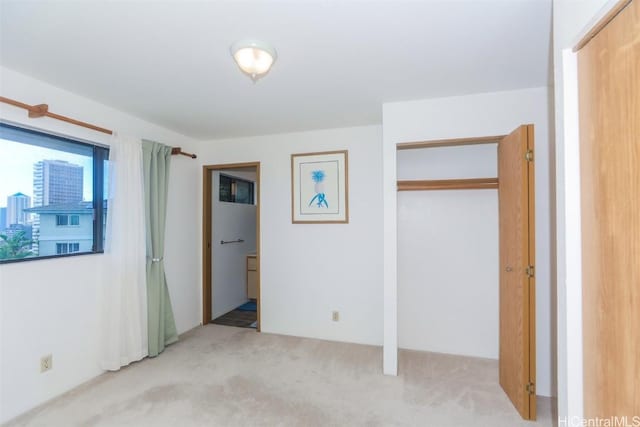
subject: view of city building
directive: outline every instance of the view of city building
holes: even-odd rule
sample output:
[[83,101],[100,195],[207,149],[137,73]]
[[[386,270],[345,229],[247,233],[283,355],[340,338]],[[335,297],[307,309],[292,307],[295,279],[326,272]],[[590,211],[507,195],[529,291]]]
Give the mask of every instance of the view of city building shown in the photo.
[[28,224],[28,215],[25,210],[31,207],[31,197],[28,196],[20,192],[19,192],[12,195],[7,198],[7,217],[6,228],[14,224]]
[[[92,250],[93,242],[93,202],[76,202],[74,203],[62,203],[32,208],[27,211],[39,217],[38,223],[37,246],[39,256],[66,254],[76,252],[88,252]],[[36,236],[34,231],[34,241]]]
[[[83,196],[83,167],[66,161],[58,160],[45,160],[34,163],[33,180],[34,208],[49,207],[48,211],[36,210],[29,210],[35,214],[32,222],[33,230],[32,249],[34,254],[39,256],[52,255],[62,253],[54,251],[55,245],[48,245],[43,248],[40,247],[40,242],[50,240],[51,234],[41,235],[41,214],[52,215],[50,212],[64,208],[78,208]],[[70,231],[79,231],[72,228],[65,230],[61,228],[56,231],[62,232],[64,230],[65,237],[73,237],[68,235]],[[80,243],[64,241],[60,243]],[[56,229],[50,229],[46,232],[51,232]],[[91,232],[88,239],[92,239]]]
[[77,252],[88,252],[92,250],[93,240],[93,207],[91,201],[83,201],[84,171],[82,166],[62,160],[40,160],[33,165],[33,180],[32,197],[20,191],[6,197],[6,207],[0,207],[0,259],[6,259],[65,254]]
[[56,160],[44,160],[34,164],[33,181],[34,207],[65,203],[82,202],[83,192],[83,167],[78,165],[72,164],[66,161]]

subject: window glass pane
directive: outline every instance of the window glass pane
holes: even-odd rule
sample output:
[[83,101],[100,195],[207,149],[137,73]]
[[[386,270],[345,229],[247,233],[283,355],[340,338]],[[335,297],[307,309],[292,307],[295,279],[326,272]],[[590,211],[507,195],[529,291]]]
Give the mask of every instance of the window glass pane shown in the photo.
[[252,197],[251,190],[253,183],[247,181],[237,180],[236,183],[236,189],[235,202],[237,203],[252,204],[253,202]]
[[32,145],[36,147],[50,149],[58,152],[62,151],[67,153],[78,154],[87,157],[92,156],[93,148],[91,144],[80,143],[68,140],[52,135],[50,135],[40,132],[9,125],[3,125],[0,133],[3,139],[14,141],[19,143]]
[[[103,245],[95,245],[94,208],[94,169],[102,175],[102,166],[106,161],[108,150],[63,138],[23,129],[0,123],[0,262],[20,259],[59,255],[71,252],[91,252],[102,249]],[[104,200],[101,187],[95,190],[100,200]],[[62,243],[59,239],[71,240],[75,243]],[[100,185],[101,177],[96,182]],[[100,233],[101,241],[104,234]]]
[[233,202],[231,195],[232,195],[231,188],[232,180],[229,176],[220,175],[219,192],[219,201],[228,202]]

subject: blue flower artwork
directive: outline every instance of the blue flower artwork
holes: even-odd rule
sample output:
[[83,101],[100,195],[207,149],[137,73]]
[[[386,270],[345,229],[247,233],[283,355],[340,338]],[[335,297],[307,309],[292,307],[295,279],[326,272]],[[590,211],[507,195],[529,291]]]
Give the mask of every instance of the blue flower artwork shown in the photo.
[[311,178],[315,184],[314,186],[315,194],[307,206],[311,206],[315,202],[318,208],[322,208],[323,207],[328,208],[329,206],[326,196],[324,186],[324,182],[326,175],[324,170],[315,170],[311,172]]
[[342,151],[321,153],[297,154],[292,155],[291,169],[292,173],[291,189],[292,193],[292,223],[348,223],[347,178],[347,151]]

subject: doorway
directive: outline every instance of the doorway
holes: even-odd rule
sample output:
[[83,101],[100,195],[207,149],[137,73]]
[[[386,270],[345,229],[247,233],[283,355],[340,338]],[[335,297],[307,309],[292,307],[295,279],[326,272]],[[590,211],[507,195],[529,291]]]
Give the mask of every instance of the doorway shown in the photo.
[[260,289],[260,162],[250,162],[203,166],[203,224],[202,247],[203,279],[203,325],[211,323],[254,328],[259,332],[261,328]]

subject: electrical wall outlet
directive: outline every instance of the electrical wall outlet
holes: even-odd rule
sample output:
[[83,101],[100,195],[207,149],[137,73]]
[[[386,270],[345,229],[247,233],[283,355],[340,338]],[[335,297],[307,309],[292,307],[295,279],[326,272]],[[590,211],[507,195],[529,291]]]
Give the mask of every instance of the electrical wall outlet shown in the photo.
[[49,355],[43,356],[40,361],[40,372],[43,373],[47,371],[52,369],[52,356],[50,353]]
[[332,314],[332,320],[335,322],[339,321],[339,311],[333,311]]

